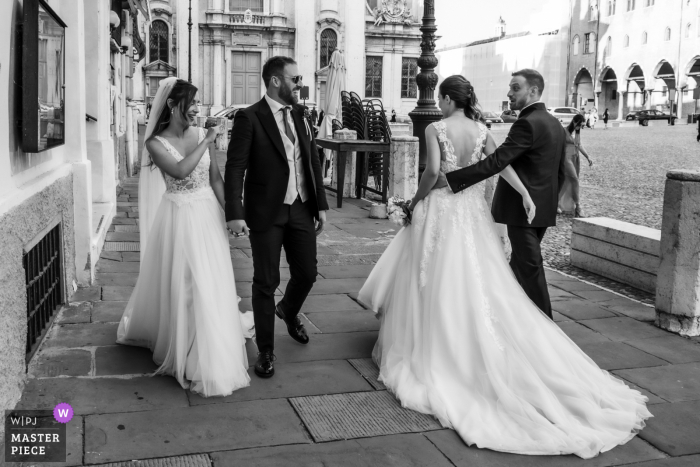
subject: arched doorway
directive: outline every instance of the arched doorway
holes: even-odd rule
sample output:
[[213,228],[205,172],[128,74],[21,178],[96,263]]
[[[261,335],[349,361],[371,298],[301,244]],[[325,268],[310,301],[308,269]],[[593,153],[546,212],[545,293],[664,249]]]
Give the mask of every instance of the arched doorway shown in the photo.
[[694,97],[694,91],[696,88],[700,88],[700,56],[696,56],[686,65],[685,74],[688,78],[686,81],[686,89],[688,90],[687,97],[685,94],[681,97],[683,104],[683,113],[687,115],[691,113],[698,113],[698,102]]
[[652,108],[676,115],[677,111],[675,104],[671,99],[671,90],[676,90],[676,81],[675,72],[671,64],[667,60],[662,60],[656,67],[653,74],[654,81],[654,88],[650,98],[650,104]]
[[627,88],[627,95],[623,103],[623,113],[626,114],[630,111],[644,109],[647,101],[645,90],[646,86],[644,74],[642,68],[637,64],[631,65],[626,74]]
[[585,67],[580,69],[575,78],[573,86],[572,106],[580,109],[586,107],[590,107],[594,106],[595,99],[592,75]]
[[618,82],[616,74],[612,68],[607,67],[602,71],[599,82],[601,82],[599,98],[599,107],[598,112],[602,115],[606,108],[609,110],[610,119],[616,119],[619,117],[620,109],[618,91]]

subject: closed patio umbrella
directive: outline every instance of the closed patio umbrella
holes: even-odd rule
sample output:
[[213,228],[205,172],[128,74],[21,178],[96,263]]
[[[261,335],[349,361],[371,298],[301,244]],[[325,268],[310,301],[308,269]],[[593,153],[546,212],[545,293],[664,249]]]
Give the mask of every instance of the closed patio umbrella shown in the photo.
[[[324,118],[319,129],[318,137],[323,138],[332,138],[333,134],[332,127],[333,118],[342,121],[341,92],[346,89],[346,69],[343,55],[337,48],[333,53],[330,60],[327,78],[325,102],[322,109],[324,112]],[[333,151],[325,149],[327,160],[331,160]]]

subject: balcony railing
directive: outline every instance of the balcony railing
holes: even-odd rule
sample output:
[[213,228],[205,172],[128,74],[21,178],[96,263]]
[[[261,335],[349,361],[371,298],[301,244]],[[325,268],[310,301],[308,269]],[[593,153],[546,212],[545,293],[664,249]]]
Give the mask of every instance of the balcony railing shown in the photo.
[[244,24],[265,25],[266,21],[265,20],[266,16],[262,15],[251,15],[249,21],[246,21],[246,14],[233,13],[228,15],[229,21],[232,24]]

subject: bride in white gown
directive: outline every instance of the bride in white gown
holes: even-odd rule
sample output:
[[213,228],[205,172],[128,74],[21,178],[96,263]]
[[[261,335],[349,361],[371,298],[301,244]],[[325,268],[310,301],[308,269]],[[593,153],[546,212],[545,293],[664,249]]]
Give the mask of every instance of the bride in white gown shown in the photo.
[[[466,90],[447,92],[440,86],[439,105],[445,118],[426,129],[428,156],[426,169],[415,197],[412,223],[401,230],[382,255],[359,294],[359,299],[380,315],[381,327],[373,356],[380,369],[380,379],[405,407],[434,416],[446,427],[454,429],[467,444],[499,451],[536,455],[574,454],[588,459],[630,440],[644,425],[644,420],[651,416],[646,407],[647,398],[598,366],[528,298],[511,271],[484,196],[483,182],[454,195],[447,187],[430,191],[440,171],[444,173],[478,162],[483,153],[492,154],[496,145],[483,124],[477,122],[476,98]],[[523,202],[531,222],[535,209],[528,193],[510,166],[500,174],[524,197]]]
[[182,79],[168,78],[161,82],[152,107],[151,118],[146,132],[139,191],[141,246],[141,263],[139,277],[119,325],[117,343],[148,347],[159,367],[155,374],[172,374],[183,387],[205,396],[224,396],[250,384],[245,346],[245,333],[249,338],[253,324],[252,313],[240,314],[238,308],[236,291],[223,210],[223,180],[215,163],[211,163],[209,148],[218,133],[218,128],[204,129],[191,126],[198,111],[197,88]]

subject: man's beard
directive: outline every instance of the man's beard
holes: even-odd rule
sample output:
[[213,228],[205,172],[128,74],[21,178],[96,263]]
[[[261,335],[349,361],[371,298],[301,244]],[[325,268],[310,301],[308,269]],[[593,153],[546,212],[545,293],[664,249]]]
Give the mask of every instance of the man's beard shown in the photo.
[[287,82],[283,82],[283,86],[281,87],[278,95],[286,104],[290,105],[294,105],[298,103],[298,97],[286,83]]

